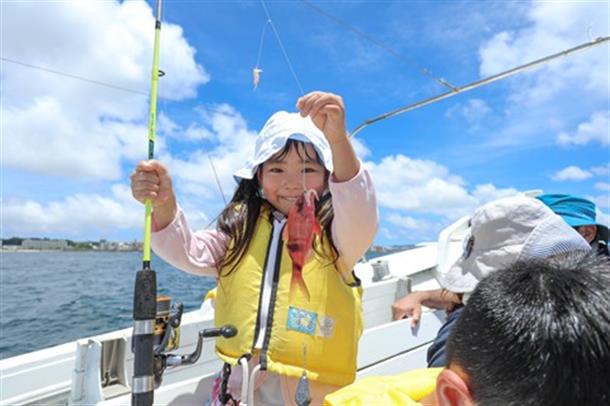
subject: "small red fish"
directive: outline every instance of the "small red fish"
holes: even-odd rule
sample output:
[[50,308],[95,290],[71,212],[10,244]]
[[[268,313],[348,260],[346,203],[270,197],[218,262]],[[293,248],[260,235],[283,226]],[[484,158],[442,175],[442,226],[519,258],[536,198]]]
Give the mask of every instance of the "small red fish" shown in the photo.
[[293,269],[290,290],[290,294],[291,300],[294,296],[296,285],[308,300],[310,300],[310,295],[302,275],[302,269],[311,251],[314,235],[321,236],[321,228],[315,216],[315,202],[318,198],[317,193],[312,189],[305,192],[294,204],[289,213],[286,228],[284,232],[284,238],[287,242],[286,245],[290,257],[293,263]]

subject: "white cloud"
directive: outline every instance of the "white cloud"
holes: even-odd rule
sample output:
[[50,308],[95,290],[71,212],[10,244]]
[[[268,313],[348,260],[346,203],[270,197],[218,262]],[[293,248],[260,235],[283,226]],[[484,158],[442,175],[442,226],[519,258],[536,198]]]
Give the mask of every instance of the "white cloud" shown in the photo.
[[256,136],[256,132],[248,129],[246,122],[239,112],[229,105],[223,104],[210,109],[203,107],[198,108],[201,114],[203,129],[214,142],[214,146],[194,150],[188,157],[180,158],[162,155],[161,159],[167,164],[177,182],[177,187],[182,192],[207,199],[218,199],[219,195],[218,186],[214,170],[218,176],[221,187],[226,198],[230,199],[235,186],[235,182],[231,174],[241,167],[252,155]]
[[401,243],[406,240],[416,242],[436,240],[440,229],[447,225],[447,220],[436,218],[432,219],[428,218],[423,218],[419,215],[413,216],[400,214],[396,212],[391,212],[382,214],[382,226],[379,231],[381,235],[388,239]]
[[450,173],[447,168],[432,161],[414,159],[401,155],[383,157],[380,163],[366,162],[374,181],[379,205],[391,209],[439,215],[450,219],[454,219],[471,212],[480,205],[488,201],[516,193],[516,189],[498,189],[493,184],[477,185],[472,193],[468,191],[462,178]]
[[598,142],[602,145],[607,146],[610,144],[610,116],[608,112],[596,111],[591,116],[589,120],[578,125],[575,133],[571,135],[564,132],[560,133],[557,137],[557,142],[562,145],[585,145],[591,142]]
[[[610,215],[599,210],[599,208],[596,208],[596,223],[604,225],[608,228],[610,228]],[[605,206],[606,208],[610,207],[607,203]]]
[[455,105],[446,111],[446,116],[450,118],[456,115],[462,116],[469,124],[474,126],[478,125],[485,116],[491,112],[491,108],[489,106],[484,100],[480,99],[470,99],[464,104],[460,103]]
[[[609,69],[608,50],[605,44],[549,62],[519,74],[502,82],[501,89],[506,89],[507,95],[501,128],[490,132],[488,147],[505,150],[509,147],[548,147],[551,140],[561,133],[566,144],[602,141],[599,133],[584,133],[574,139],[569,130],[590,117],[593,111],[605,109],[610,85],[607,73]],[[564,1],[558,2],[538,1],[523,3],[529,10],[516,28],[496,33],[479,47],[480,75],[486,77],[590,41],[592,37],[605,36],[609,29],[606,3],[593,1]],[[604,123],[605,119],[595,123],[596,128]],[[607,138],[607,125],[603,135]],[[587,27],[592,27],[589,34]]]
[[[605,109],[608,97],[607,93],[610,83],[607,73],[609,69],[607,47],[603,45],[543,64],[502,81],[500,85],[491,85],[502,93],[507,93],[506,97],[494,99],[494,112],[503,112],[500,120],[485,120],[489,125],[500,124],[500,128],[486,128],[487,139],[485,147],[503,150],[538,147],[548,148],[551,141],[560,133],[567,133],[579,123],[587,120],[593,111]],[[519,19],[517,24],[504,24],[513,28],[500,32],[493,32],[490,37],[479,46],[479,72],[481,77],[489,76],[590,41],[591,37],[605,36],[610,28],[605,3],[592,1],[584,2],[544,2],[521,2],[519,9],[524,17]],[[587,27],[591,27],[591,32],[587,33]]]
[[194,123],[191,123],[184,131],[183,135],[185,140],[203,140],[210,139],[214,136],[206,129],[201,127]]
[[[530,24],[516,30],[500,32],[481,47],[479,53],[481,59],[480,72],[482,76],[488,76],[574,46],[580,43],[591,41],[585,27],[592,27],[592,33],[594,37],[606,35],[608,28],[607,11],[605,2],[533,2],[528,17]],[[516,85],[517,92],[514,96],[515,100],[530,105],[535,105],[550,100],[558,92],[568,88],[583,88],[592,97],[605,98],[608,85],[608,64],[606,47],[600,47],[581,53],[576,56],[559,60],[546,65],[524,76]]]
[[352,137],[351,140],[352,145],[357,155],[360,159],[364,159],[368,156],[370,156],[371,152],[362,139],[356,137]]
[[597,166],[590,168],[590,170],[593,174],[600,176],[606,176],[606,177],[610,176],[610,164],[609,164]]
[[207,128],[201,127],[196,123],[191,122],[186,128],[176,122],[162,112],[158,117],[158,126],[157,124],[158,133],[164,136],[178,140],[178,142],[185,142],[209,140],[214,139],[214,134],[210,132]]
[[379,204],[389,208],[403,210],[426,211],[437,214],[463,207],[475,204],[474,200],[470,197],[462,185],[463,181],[456,177],[449,179],[449,174],[446,168],[431,161],[417,160],[401,155],[384,157],[378,164],[366,162],[371,172],[375,185]]
[[108,197],[97,194],[76,194],[68,196],[63,201],[53,201],[43,204],[35,201],[11,198],[1,200],[1,206],[3,221],[3,235],[37,236],[44,235],[70,236],[79,237],[90,234],[94,229],[102,239],[117,229],[133,229],[143,227],[143,206],[133,199],[129,188],[125,185],[116,184],[112,188],[112,195]]
[[168,116],[165,112],[161,111],[157,116],[157,122],[156,126],[158,134],[162,134],[165,136],[170,137],[174,136],[177,131],[182,127],[178,124]]
[[[138,152],[146,149],[148,98],[152,52],[154,19],[151,8],[143,1],[118,2],[114,1],[94,2],[69,1],[65,2],[9,2],[2,5],[1,41],[3,57],[140,91],[145,94],[134,94],[2,61],[1,143],[4,166],[47,175],[73,176],[117,180],[121,175],[121,160],[145,156]],[[195,96],[197,87],[209,80],[209,76],[194,59],[194,50],[187,42],[179,26],[164,24],[161,45],[161,66],[169,74],[161,80],[160,97],[177,100]]]
[[[206,135],[206,143],[199,145],[186,156],[171,156],[160,137],[157,157],[168,166],[182,207],[188,215],[191,227],[198,228],[207,226],[221,210],[223,205],[218,183],[225,198],[230,200],[236,184],[232,176],[251,156],[257,133],[249,129],[243,116],[230,105],[199,106],[201,122],[197,125]],[[7,230],[16,230],[20,235],[27,232],[39,235],[76,235],[88,229],[110,230],[114,228],[125,229],[142,227],[142,206],[133,199],[127,186],[122,191],[115,185],[112,197],[104,197],[103,193],[94,195],[74,194],[61,201],[45,203],[20,199],[4,199],[3,204],[3,214],[7,224]],[[103,123],[109,138],[127,159],[137,160],[145,155],[145,142],[131,142],[145,133],[146,127],[122,122],[111,121]],[[168,135],[184,141],[185,137],[181,136],[186,130],[168,117],[160,116],[161,131]],[[120,176],[118,171],[111,174],[96,174],[82,173],[83,176],[94,176],[108,179]],[[80,148],[82,159],[88,159],[83,153],[87,148]],[[360,150],[367,154],[367,148],[360,143]],[[40,170],[49,173],[48,163]],[[75,215],[79,205],[86,208]],[[105,220],[110,216],[114,217],[112,221]],[[62,170],[70,171],[69,165]],[[124,212],[120,216],[115,214],[120,211]],[[31,158],[36,162],[36,155]],[[98,165],[103,168],[103,162]]]
[[602,182],[597,182],[594,186],[595,189],[607,192],[610,192],[610,183]]
[[598,208],[610,209],[610,196],[607,194],[604,195],[594,196],[586,196],[586,198],[594,202]]
[[28,107],[21,109],[2,107],[2,124],[0,141],[3,165],[19,169],[54,175],[93,177],[104,179],[117,179],[120,175],[119,160],[121,156],[119,149],[119,142],[115,137],[87,136],[94,132],[100,135],[102,124],[93,120],[74,120],[64,106],[55,98],[48,96],[34,99]]
[[429,223],[423,220],[412,218],[414,217],[401,215],[395,213],[387,216],[386,218],[387,222],[397,227],[408,231],[419,230],[425,228],[429,228]]
[[591,172],[585,170],[577,166],[569,166],[555,173],[552,177],[553,180],[558,181],[577,181],[589,179],[593,176]]
[[477,185],[472,193],[472,194],[481,205],[491,201],[507,197],[516,195],[519,191],[514,188],[506,188],[500,189],[496,188],[492,183],[486,183],[488,184]]

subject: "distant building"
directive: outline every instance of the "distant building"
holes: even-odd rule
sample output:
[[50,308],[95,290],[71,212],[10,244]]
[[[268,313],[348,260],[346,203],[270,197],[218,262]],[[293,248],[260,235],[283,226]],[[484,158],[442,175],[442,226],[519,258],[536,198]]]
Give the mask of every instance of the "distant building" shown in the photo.
[[21,245],[2,245],[2,250],[7,251],[16,251],[20,249],[21,249]]
[[21,249],[47,249],[51,250],[55,249],[60,250],[68,248],[68,244],[67,240],[47,239],[24,239],[21,245]]
[[129,242],[119,242],[109,241],[102,239],[95,245],[99,248],[96,248],[103,251],[134,251],[141,250],[142,243],[137,241]]

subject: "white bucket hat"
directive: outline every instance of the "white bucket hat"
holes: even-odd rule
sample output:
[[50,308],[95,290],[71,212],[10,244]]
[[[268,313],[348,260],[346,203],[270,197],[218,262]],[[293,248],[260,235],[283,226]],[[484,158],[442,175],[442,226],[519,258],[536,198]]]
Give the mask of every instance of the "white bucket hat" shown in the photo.
[[591,249],[586,240],[557,215],[539,200],[523,195],[496,200],[477,209],[471,219],[470,235],[465,238],[463,254],[439,281],[444,288],[457,293],[471,293],[480,280],[490,273],[507,267],[518,260],[537,259],[544,259],[554,255],[574,251],[587,251]]
[[258,166],[263,163],[283,148],[289,139],[312,143],[321,160],[328,171],[332,173],[332,157],[330,147],[327,140],[324,135],[315,125],[309,117],[303,117],[298,113],[291,113],[284,111],[278,111],[269,118],[258,135],[255,146],[255,150],[253,158],[247,161],[244,167],[232,174],[238,183],[242,179],[251,179],[255,176]]

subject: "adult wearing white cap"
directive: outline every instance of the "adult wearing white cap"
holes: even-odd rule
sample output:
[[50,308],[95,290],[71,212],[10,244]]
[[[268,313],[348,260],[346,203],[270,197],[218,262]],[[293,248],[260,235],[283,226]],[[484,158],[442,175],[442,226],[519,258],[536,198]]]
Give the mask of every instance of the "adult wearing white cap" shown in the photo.
[[520,260],[543,259],[577,250],[584,251],[590,250],[589,244],[573,229],[539,200],[521,195],[491,202],[476,210],[470,221],[471,226],[470,235],[466,237],[462,255],[444,275],[439,275],[442,289],[430,291],[413,292],[392,305],[394,319],[412,316],[414,327],[419,320],[422,305],[451,310],[445,324],[441,327],[435,341],[428,351],[428,366],[432,367],[445,366],[445,343],[452,326],[461,313],[461,308],[480,281],[492,272],[505,268]]

